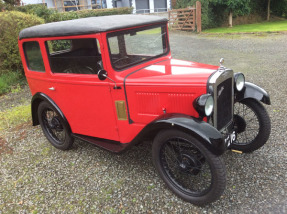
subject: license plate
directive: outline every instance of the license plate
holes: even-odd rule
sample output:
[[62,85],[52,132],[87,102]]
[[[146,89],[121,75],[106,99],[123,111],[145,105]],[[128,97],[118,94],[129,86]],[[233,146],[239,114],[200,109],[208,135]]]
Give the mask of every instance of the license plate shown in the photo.
[[230,135],[229,133],[225,139],[225,143],[227,146],[227,148],[231,146],[230,145],[236,140],[236,133],[234,130]]

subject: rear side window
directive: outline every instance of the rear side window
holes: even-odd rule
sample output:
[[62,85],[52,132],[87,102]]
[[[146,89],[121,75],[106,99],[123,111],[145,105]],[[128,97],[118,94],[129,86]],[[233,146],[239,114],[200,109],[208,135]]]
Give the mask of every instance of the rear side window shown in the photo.
[[29,70],[41,72],[45,72],[45,69],[42,56],[41,53],[39,43],[35,41],[31,42],[25,42],[23,45],[24,52],[25,54],[26,60]]
[[94,38],[87,38],[83,39],[58,40],[52,40],[46,41],[46,46],[48,51],[48,55],[51,69],[53,73],[72,74],[92,74],[94,75],[98,73],[98,71],[102,69],[102,59],[98,40]]
[[48,48],[49,52],[51,55],[59,53],[67,52],[71,50],[72,46],[72,40],[50,40],[52,41],[47,41]]

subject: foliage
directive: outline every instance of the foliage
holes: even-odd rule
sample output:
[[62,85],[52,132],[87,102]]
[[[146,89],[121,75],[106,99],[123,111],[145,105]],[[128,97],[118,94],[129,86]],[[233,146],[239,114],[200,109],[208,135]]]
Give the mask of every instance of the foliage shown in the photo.
[[270,8],[273,15],[280,16],[278,17],[283,17],[287,18],[287,0],[271,0]]
[[20,5],[20,0],[0,0],[0,12],[5,10],[6,11],[10,11],[14,9],[16,5]]
[[0,97],[3,94],[10,92],[12,89],[13,91],[13,86],[23,83],[24,75],[20,73],[14,72],[9,71],[11,72],[7,72],[1,75],[0,76]]
[[18,43],[18,39],[19,33],[22,29],[35,25],[44,23],[44,20],[34,15],[26,14],[21,12],[15,11],[11,11],[7,12],[0,12],[0,27],[1,25],[0,32],[0,75],[5,72],[5,70],[21,72],[23,70],[21,61],[19,53]]
[[176,3],[176,9],[183,8],[191,7],[191,6],[195,5],[196,0],[195,1],[187,0],[177,0]]
[[18,11],[30,14],[38,15],[36,16],[43,18],[45,20],[49,19],[49,16],[52,14],[57,12],[56,10],[52,9],[48,9],[45,5],[41,4],[31,4],[27,5],[18,7],[15,7],[15,10]]
[[58,12],[57,10],[53,9],[48,9],[45,5],[39,4],[32,4],[23,6],[20,7],[16,7],[15,10],[26,13],[36,15],[44,19],[46,23],[60,21],[69,20],[73,19],[89,17],[98,16],[114,15],[127,14],[131,14],[133,9],[131,8],[115,8],[111,9],[83,10],[76,11],[62,12]]
[[59,13],[59,12],[52,13],[46,20],[46,22],[52,22],[68,20],[82,18],[88,17],[103,16],[112,15],[131,14],[133,9],[134,8],[130,8],[127,7],[123,8],[119,8],[107,9],[87,10],[72,11]]
[[5,3],[9,5],[13,5],[13,6],[17,4],[19,2],[16,0],[4,0]]
[[269,0],[258,1],[260,0],[253,0],[255,1],[250,1],[250,7],[251,13],[255,13],[261,15],[261,16],[265,16],[266,12],[265,12],[267,8],[267,1]]
[[52,41],[47,41],[48,47],[49,49],[49,53],[51,53],[64,50],[68,50],[70,49],[72,44],[71,45],[71,40],[50,40]]
[[245,15],[250,13],[250,0],[210,0],[211,3],[213,7],[219,6],[220,7],[224,10],[227,10],[228,12],[232,12],[234,16],[236,16],[241,15],[239,16]]

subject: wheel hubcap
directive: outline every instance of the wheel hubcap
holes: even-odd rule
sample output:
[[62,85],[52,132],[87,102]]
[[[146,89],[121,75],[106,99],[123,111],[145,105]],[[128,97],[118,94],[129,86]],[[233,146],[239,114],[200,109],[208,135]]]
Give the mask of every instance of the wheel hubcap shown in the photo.
[[62,131],[63,131],[63,126],[62,126],[58,116],[54,117],[53,116],[51,123],[51,128],[54,129],[59,132]]
[[199,173],[202,165],[200,161],[195,157],[191,155],[187,154],[182,154],[182,159],[180,163],[179,164],[179,169],[184,173],[192,173],[190,174],[195,175]]

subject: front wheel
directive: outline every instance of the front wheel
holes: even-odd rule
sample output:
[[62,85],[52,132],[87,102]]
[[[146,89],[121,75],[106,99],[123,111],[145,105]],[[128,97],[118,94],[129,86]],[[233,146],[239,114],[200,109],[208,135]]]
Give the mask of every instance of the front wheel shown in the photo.
[[252,99],[246,99],[239,102],[235,103],[234,108],[234,128],[237,133],[236,141],[231,144],[231,149],[239,150],[246,153],[255,151],[264,145],[267,141],[270,135],[271,125],[269,116],[267,112],[260,102],[256,100]]
[[226,180],[225,167],[220,157],[215,156],[202,145],[202,143],[190,135],[178,130],[166,130],[160,132],[155,138],[153,143],[152,152],[153,162],[158,173],[170,189],[177,195],[183,199],[193,204],[201,206],[212,202],[218,199],[222,194],[225,188]]

